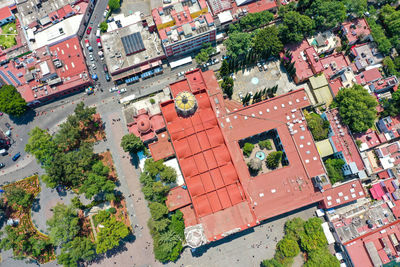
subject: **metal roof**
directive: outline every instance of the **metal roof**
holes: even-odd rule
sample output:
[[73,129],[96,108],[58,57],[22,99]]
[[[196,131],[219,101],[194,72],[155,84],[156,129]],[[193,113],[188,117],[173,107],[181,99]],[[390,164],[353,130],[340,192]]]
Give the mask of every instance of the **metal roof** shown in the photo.
[[121,40],[125,50],[126,55],[130,55],[138,52],[141,51],[145,50],[145,48],[140,32],[138,32],[122,37]]

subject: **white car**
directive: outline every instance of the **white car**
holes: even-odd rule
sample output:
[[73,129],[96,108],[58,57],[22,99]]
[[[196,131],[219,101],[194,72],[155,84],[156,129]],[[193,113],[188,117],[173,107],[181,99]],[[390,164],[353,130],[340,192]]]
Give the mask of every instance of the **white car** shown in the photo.
[[192,71],[196,68],[190,68],[189,72],[190,71]]
[[93,70],[96,70],[97,67],[96,67],[95,63],[91,63],[93,64],[91,65]]
[[109,91],[110,93],[114,92],[118,90],[116,87],[113,87],[109,89]]
[[109,10],[105,10],[103,15],[105,19],[107,17],[108,11]]
[[94,61],[93,55],[91,54],[89,54],[89,57],[90,61]]
[[219,63],[220,60],[217,58],[215,60],[215,64]]
[[236,76],[232,73],[231,75],[230,73],[231,78],[235,81],[236,80]]
[[180,77],[184,75],[184,74],[183,70],[182,72],[180,72],[177,74],[179,78]]
[[125,88],[123,88],[119,90],[118,91],[119,94],[123,94],[123,93],[127,92],[127,89]]
[[267,71],[268,69],[268,68],[267,64],[264,64],[263,67],[264,71]]

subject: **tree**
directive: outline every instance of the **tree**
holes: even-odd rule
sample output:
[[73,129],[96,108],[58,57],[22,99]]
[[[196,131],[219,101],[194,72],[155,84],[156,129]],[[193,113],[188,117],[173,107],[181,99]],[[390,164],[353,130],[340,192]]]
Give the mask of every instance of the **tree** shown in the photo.
[[108,25],[106,21],[104,21],[100,23],[100,30],[103,32],[107,32],[108,28]]
[[203,50],[200,50],[198,54],[196,55],[195,59],[197,64],[200,65],[201,65],[208,61],[210,57],[209,56],[207,52]]
[[285,237],[277,243],[277,249],[282,252],[285,257],[295,257],[300,251],[299,245],[298,245],[297,241],[294,240],[287,237]]
[[144,149],[144,145],[140,138],[135,135],[131,133],[124,136],[123,137],[121,141],[121,146],[125,152],[134,153],[136,153]]
[[232,77],[227,76],[226,78],[225,76],[221,85],[223,91],[228,97],[230,99],[232,98],[233,92],[234,81]]
[[93,121],[93,116],[96,112],[96,108],[94,107],[85,107],[85,106],[84,102],[79,102],[74,110],[74,114],[79,122],[81,122],[85,125],[83,126],[88,126],[89,123]]
[[159,220],[166,216],[168,213],[169,212],[167,207],[163,204],[155,202],[151,202],[149,205],[150,212],[153,219],[155,220]]
[[120,0],[109,0],[108,4],[110,8],[111,11],[118,10],[120,7]]
[[61,124],[60,127],[59,131],[57,133],[54,138],[55,143],[64,151],[71,150],[79,146],[81,137],[81,135],[78,123],[74,123],[73,121],[76,117],[74,115],[70,115],[69,117],[68,115],[67,121]]
[[399,74],[396,69],[396,65],[395,64],[391,58],[392,57],[386,56],[383,61],[382,63],[384,67],[385,72],[389,75],[397,75]]
[[11,85],[3,85],[0,89],[0,111],[17,117],[22,116],[27,110],[27,104],[15,87]]
[[50,134],[45,130],[40,129],[39,127],[35,127],[35,128],[31,130],[28,134],[30,137],[25,147],[25,151],[29,153],[34,155],[39,163],[46,165],[51,161],[57,149],[57,147]]
[[232,57],[234,59],[243,58],[243,56],[247,54],[250,49],[251,45],[251,34],[244,32],[234,32],[229,35],[229,37],[224,43],[226,47],[228,56]]
[[367,4],[367,0],[345,0],[344,3],[347,13],[353,14],[357,16],[357,17],[361,17],[365,14],[364,13],[368,11]]
[[296,43],[302,41],[304,37],[312,33],[314,27],[313,22],[311,18],[305,15],[303,15],[295,11],[290,11],[285,13],[283,17],[283,21],[279,29],[280,38],[283,43]]
[[336,257],[331,254],[327,248],[322,248],[324,249],[319,249],[312,251],[308,254],[308,258],[305,264],[303,265],[306,267],[337,267],[341,266],[339,261]]
[[262,167],[262,161],[258,158],[252,158],[248,164],[248,168],[249,167],[251,171],[256,172],[258,172]]
[[324,161],[327,172],[331,182],[333,184],[340,181],[343,181],[344,179],[342,168],[345,163],[342,159],[331,159],[331,158]]
[[308,253],[314,250],[315,250],[326,247],[327,245],[327,241],[322,229],[321,223],[322,225],[322,220],[316,217],[313,217],[306,221],[304,225],[305,232],[300,235],[301,245],[302,249]]
[[104,197],[108,200],[115,200],[114,194],[114,190],[116,186],[114,182],[108,179],[108,177],[94,173],[89,173],[87,177],[83,182],[79,189],[79,193],[84,193],[86,198],[90,199],[95,196],[100,194],[104,194]]
[[71,206],[67,206],[64,204],[57,204],[53,209],[53,217],[48,220],[47,223],[50,232],[49,236],[52,243],[57,246],[64,244],[74,239],[78,234],[80,230],[79,221],[76,210]]
[[253,45],[255,52],[261,55],[266,58],[270,56],[276,56],[282,51],[283,47],[283,45],[278,36],[279,31],[277,27],[275,26],[270,26],[265,28],[264,28],[257,31],[253,40]]
[[383,53],[384,54],[389,54],[390,51],[392,47],[392,45],[390,41],[385,34],[385,33],[382,27],[378,24],[376,22],[374,19],[369,18],[367,20],[371,30],[371,34],[375,42],[377,43],[379,51]]
[[95,245],[89,238],[85,237],[75,237],[74,239],[64,245],[59,256],[57,257],[58,263],[68,267],[77,266],[79,261],[89,261],[95,258]]
[[248,31],[254,29],[259,28],[262,26],[267,24],[273,20],[274,16],[271,12],[265,11],[261,11],[263,12],[251,13],[250,13],[240,19],[239,23],[239,27],[236,28],[236,30],[241,31]]
[[267,167],[271,169],[276,169],[279,165],[281,161],[283,153],[282,151],[275,151],[273,152],[272,152],[267,156],[266,161]]
[[307,15],[313,19],[316,28],[320,30],[333,28],[344,21],[346,17],[346,9],[343,3],[338,1],[328,0],[314,0],[310,6],[306,11],[306,15]]
[[23,207],[24,208],[29,208],[32,204],[33,198],[33,194],[29,193],[25,190],[21,188],[14,185],[4,188],[5,193],[4,194],[4,195],[7,200],[7,205],[11,206],[15,204]]
[[330,127],[329,121],[325,120],[319,115],[315,113],[309,113],[306,111],[304,112],[308,127],[311,131],[312,134],[315,141],[320,141],[325,139],[328,138],[329,130],[329,125]]
[[227,60],[225,59],[223,60],[222,61],[221,66],[219,71],[220,71],[221,78],[222,77],[228,76],[230,72],[229,68],[229,64]]
[[251,143],[245,143],[242,150],[243,150],[244,155],[247,157],[249,157],[251,154],[254,148],[254,145]]
[[122,239],[129,235],[129,230],[127,226],[121,221],[117,221],[114,216],[110,216],[110,217],[101,222],[102,227],[98,228],[100,229],[97,235],[97,243],[96,252],[99,254],[103,253],[118,246],[121,240]]
[[171,224],[169,225],[169,229],[174,232],[183,240],[184,238],[184,233],[185,225],[183,217],[183,213],[179,210],[177,210],[171,217]]
[[272,146],[271,141],[267,139],[268,140],[262,140],[258,142],[260,143],[258,143],[260,148],[263,149],[272,150]]
[[174,168],[167,166],[163,164],[164,167],[163,170],[159,173],[160,175],[161,182],[162,181],[166,183],[174,183],[176,182],[177,174]]
[[284,265],[280,263],[274,258],[273,258],[271,259],[270,259],[262,261],[261,266],[264,267],[284,267]]
[[302,219],[298,217],[297,217],[290,220],[286,221],[285,226],[285,235],[288,237],[297,241],[300,239],[300,235],[304,232],[304,227],[305,221]]
[[335,101],[338,107],[340,116],[343,122],[348,125],[353,132],[363,132],[367,130],[372,127],[377,116],[376,106],[378,105],[374,97],[371,96],[366,89],[360,85],[356,84],[352,86],[354,87],[341,89],[336,97]]

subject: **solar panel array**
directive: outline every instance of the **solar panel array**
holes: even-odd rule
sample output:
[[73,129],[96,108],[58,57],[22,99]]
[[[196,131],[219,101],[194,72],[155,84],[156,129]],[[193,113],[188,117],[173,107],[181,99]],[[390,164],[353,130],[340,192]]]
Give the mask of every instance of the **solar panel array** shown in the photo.
[[126,55],[129,55],[145,50],[144,44],[140,33],[138,32],[122,37],[121,40],[125,50]]
[[15,81],[18,86],[23,85],[21,83],[15,76],[11,71],[7,71],[7,72],[11,78]]
[[6,76],[4,72],[0,70],[0,74],[1,76],[7,84],[15,86],[15,84],[7,77],[9,76]]

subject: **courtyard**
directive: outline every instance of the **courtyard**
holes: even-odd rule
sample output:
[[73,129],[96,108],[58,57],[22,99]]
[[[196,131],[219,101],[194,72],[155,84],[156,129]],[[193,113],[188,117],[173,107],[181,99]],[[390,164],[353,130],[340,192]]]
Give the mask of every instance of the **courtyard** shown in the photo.
[[1,27],[0,44],[1,48],[3,49],[7,49],[17,44],[16,39],[17,34],[16,25],[15,23],[9,23],[7,24],[6,24]]
[[249,93],[254,95],[257,91],[263,90],[265,88],[270,88],[278,85],[278,90],[276,94],[279,95],[289,92],[289,91],[304,87],[304,85],[296,86],[294,82],[290,81],[285,69],[281,65],[279,59],[275,59],[266,62],[267,70],[260,70],[256,65],[241,70],[235,73],[234,92],[232,98],[240,102],[240,95],[244,96]]

